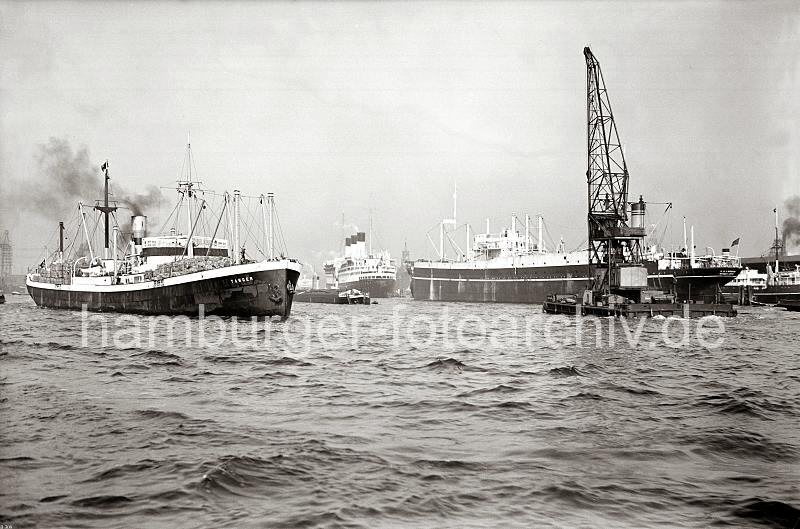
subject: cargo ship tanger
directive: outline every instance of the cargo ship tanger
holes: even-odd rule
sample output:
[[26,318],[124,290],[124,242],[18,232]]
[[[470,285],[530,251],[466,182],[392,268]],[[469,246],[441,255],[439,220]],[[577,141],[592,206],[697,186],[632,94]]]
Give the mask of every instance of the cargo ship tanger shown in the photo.
[[[109,167],[107,161],[102,167],[105,184],[104,199],[93,207],[79,203],[79,224],[77,232],[84,234],[85,255],[80,255],[74,243],[64,252],[64,223],[59,226],[59,250],[27,274],[26,283],[29,294],[37,305],[45,308],[120,312],[160,315],[197,314],[289,318],[294,292],[301,268],[297,261],[276,254],[274,231],[274,195],[255,197],[262,208],[264,240],[242,237],[241,205],[245,197],[238,191],[217,195],[222,201],[220,214],[210,222],[200,221],[211,205],[204,197],[213,193],[199,188],[199,182],[192,182],[191,173],[177,185],[179,200],[173,212],[176,223],[167,233],[148,235],[146,215],[131,216],[130,238],[121,232],[116,219],[117,203],[109,199]],[[102,255],[98,255],[90,237],[90,219],[92,210],[99,213],[95,226],[102,220],[105,234]],[[185,232],[178,231],[177,218],[185,207],[186,219]],[[213,230],[209,235],[200,235],[200,225]],[[247,247],[248,242],[257,248],[258,260]],[[192,167],[190,144],[187,146],[188,168]],[[233,239],[221,236],[226,230]]]

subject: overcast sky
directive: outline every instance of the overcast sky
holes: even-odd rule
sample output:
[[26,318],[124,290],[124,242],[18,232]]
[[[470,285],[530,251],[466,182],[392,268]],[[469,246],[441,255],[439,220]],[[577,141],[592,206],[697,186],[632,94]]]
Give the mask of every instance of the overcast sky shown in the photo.
[[[773,223],[772,208],[800,192],[800,76],[800,2],[443,2],[439,3],[95,2],[0,2],[0,184],[5,193],[20,180],[37,180],[36,148],[53,137],[65,140],[75,149],[86,147],[93,161],[111,160],[114,177],[132,190],[175,182],[189,130],[200,180],[215,191],[237,187],[250,194],[275,191],[290,253],[316,265],[339,245],[340,218],[366,229],[371,207],[378,239],[398,257],[406,240],[413,257],[434,256],[425,234],[442,218],[451,216],[453,184],[458,181],[459,219],[482,231],[489,216],[494,230],[507,223],[512,212],[544,215],[553,239],[563,235],[570,249],[586,239],[586,111],[584,45],[590,45],[601,64],[629,166],[631,198],[642,194],[650,202],[673,202],[674,243],[678,243],[682,215],[695,225],[698,246],[722,247],[741,236],[743,254],[759,254],[769,246]],[[5,200],[1,218],[18,248],[15,268],[27,266],[25,252],[47,242],[34,215]],[[663,206],[651,205],[650,221],[658,223]]]

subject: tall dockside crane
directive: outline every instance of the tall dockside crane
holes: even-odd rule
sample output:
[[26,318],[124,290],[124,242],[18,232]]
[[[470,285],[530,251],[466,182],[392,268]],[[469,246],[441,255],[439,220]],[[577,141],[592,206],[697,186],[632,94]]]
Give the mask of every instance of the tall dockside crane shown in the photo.
[[[647,270],[642,264],[642,245],[646,229],[638,217],[635,226],[628,226],[628,192],[629,176],[622,148],[599,63],[588,47],[584,47],[584,52],[587,68],[587,113],[588,167],[587,171],[588,191],[588,221],[589,265],[593,297],[598,298],[615,294],[637,302],[641,302],[641,290],[647,287]],[[643,208],[645,203],[641,200],[633,206]]]

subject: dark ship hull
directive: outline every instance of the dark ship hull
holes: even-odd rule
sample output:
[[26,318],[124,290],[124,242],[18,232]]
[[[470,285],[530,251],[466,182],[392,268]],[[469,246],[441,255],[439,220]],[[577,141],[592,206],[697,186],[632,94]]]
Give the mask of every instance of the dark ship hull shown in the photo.
[[313,290],[297,291],[294,296],[294,301],[304,303],[316,303],[346,305],[359,304],[365,305],[370,305],[370,296],[361,292],[349,291],[341,291],[337,289],[311,289]]
[[794,312],[800,312],[800,297],[792,300],[784,300],[778,304],[778,306]]
[[243,265],[217,270],[221,274],[197,273],[174,277],[158,281],[124,285],[110,285],[102,287],[83,287],[77,284],[61,285],[28,281],[27,290],[37,305],[45,308],[79,310],[85,308],[91,311],[132,313],[154,315],[198,315],[202,309],[204,315],[249,316],[267,317],[278,316],[284,319],[289,317],[293,300],[294,289],[300,274],[299,268],[282,267],[264,270],[247,270],[252,265]]
[[771,286],[758,290],[753,290],[751,294],[751,302],[767,304],[777,304],[783,301],[800,301],[800,284],[798,285],[793,285]]
[[657,263],[648,262],[648,286],[654,289],[661,290],[675,294],[676,302],[687,302],[714,303],[719,301],[722,296],[722,287],[736,277],[742,268],[734,267],[685,268],[658,270]]
[[509,303],[543,303],[549,295],[580,292],[589,287],[588,270],[587,265],[566,265],[562,266],[551,266],[508,268],[432,268],[415,266],[412,273],[411,291],[414,299],[430,301]]
[[[411,290],[414,299],[430,301],[474,302],[519,303],[541,304],[546,301],[548,296],[556,294],[575,294],[591,287],[586,264],[507,268],[488,268],[461,267],[443,268],[415,266],[412,270]],[[693,269],[657,270],[657,262],[648,262],[648,284],[651,289],[676,293],[676,300],[711,303],[715,302],[720,287],[733,279],[740,271],[736,267]]]
[[340,291],[336,289],[312,289],[308,290],[297,291],[294,296],[294,302],[307,303],[313,303],[336,304],[338,296]]
[[360,279],[356,281],[346,282],[339,283],[339,291],[354,289],[369,295],[370,298],[386,298],[395,296],[397,283],[395,279]]

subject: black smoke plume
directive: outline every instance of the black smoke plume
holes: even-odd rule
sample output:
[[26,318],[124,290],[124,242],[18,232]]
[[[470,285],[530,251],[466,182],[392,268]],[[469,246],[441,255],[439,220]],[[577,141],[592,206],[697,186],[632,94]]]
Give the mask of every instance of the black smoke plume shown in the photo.
[[797,248],[800,244],[800,196],[793,196],[785,201],[784,205],[787,215],[782,224],[783,241],[784,251],[788,252],[790,248]]
[[[64,220],[70,216],[69,211],[77,207],[78,200],[90,205],[103,198],[104,180],[99,161],[92,161],[85,146],[74,152],[67,139],[51,138],[48,143],[37,146],[35,153],[35,173],[26,178],[19,189],[11,193],[17,209],[27,211],[53,221]],[[112,165],[110,188],[112,193],[110,200],[117,202],[119,206],[128,208],[131,212],[119,212],[116,217],[122,226],[128,225],[130,215],[143,214],[147,208],[156,205],[162,198],[161,190],[154,186],[149,186],[143,194],[129,193],[119,184],[115,182]]]
[[145,215],[149,207],[157,206],[163,198],[161,191],[156,186],[149,186],[144,194],[132,194],[124,195],[120,198],[120,202],[126,206],[131,211],[131,215]]

